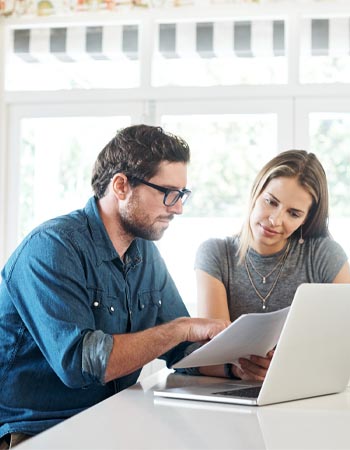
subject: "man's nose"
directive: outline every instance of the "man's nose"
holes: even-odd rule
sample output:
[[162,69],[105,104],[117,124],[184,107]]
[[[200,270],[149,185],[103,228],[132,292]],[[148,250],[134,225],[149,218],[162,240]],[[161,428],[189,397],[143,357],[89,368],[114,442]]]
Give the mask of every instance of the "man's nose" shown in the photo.
[[174,205],[170,206],[167,207],[168,212],[169,212],[173,214],[181,215],[183,212],[183,205],[181,199],[179,199]]

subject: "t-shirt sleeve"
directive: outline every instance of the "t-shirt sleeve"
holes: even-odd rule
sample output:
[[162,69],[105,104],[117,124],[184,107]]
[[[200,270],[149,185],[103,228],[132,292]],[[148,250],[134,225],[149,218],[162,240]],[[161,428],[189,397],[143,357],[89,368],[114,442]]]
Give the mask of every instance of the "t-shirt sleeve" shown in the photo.
[[226,250],[225,241],[222,239],[209,239],[201,244],[198,249],[196,255],[194,268],[202,270],[222,282],[226,279],[225,270],[227,271],[226,256]]
[[332,283],[339,272],[348,258],[345,252],[339,243],[330,238],[323,238],[315,240],[314,257],[314,266],[320,282],[327,283]]

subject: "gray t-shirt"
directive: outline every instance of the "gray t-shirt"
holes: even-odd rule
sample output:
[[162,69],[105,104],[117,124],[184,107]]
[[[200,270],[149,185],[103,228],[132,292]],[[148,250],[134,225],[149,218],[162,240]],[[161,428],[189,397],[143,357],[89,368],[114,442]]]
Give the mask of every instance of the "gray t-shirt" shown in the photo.
[[[258,312],[271,312],[289,306],[293,299],[297,287],[302,283],[331,283],[347,260],[347,256],[339,244],[330,238],[307,238],[302,245],[295,239],[291,241],[290,248],[282,269],[279,274],[282,262],[278,263],[283,257],[285,249],[273,255],[263,256],[251,249],[248,254],[249,258],[246,263],[238,264],[238,257],[237,253],[239,239],[236,235],[222,239],[212,238],[202,243],[197,252],[194,268],[203,270],[223,283],[226,289],[230,316],[232,322],[242,314]],[[252,281],[262,297],[266,297],[273,287],[272,291],[265,303],[267,308],[263,309],[263,303],[252,286]],[[265,285],[260,275],[266,275],[276,267],[271,275],[266,278]],[[250,280],[247,271],[247,267],[250,274]]]

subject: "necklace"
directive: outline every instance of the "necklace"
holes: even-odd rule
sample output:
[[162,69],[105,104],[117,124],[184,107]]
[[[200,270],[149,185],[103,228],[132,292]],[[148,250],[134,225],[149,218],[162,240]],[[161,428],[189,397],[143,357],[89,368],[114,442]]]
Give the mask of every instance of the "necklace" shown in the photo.
[[270,289],[266,295],[264,296],[261,294],[255,285],[253,281],[252,276],[249,270],[247,262],[247,258],[245,258],[245,266],[248,277],[253,288],[255,292],[262,302],[262,309],[265,310],[266,308],[266,302],[271,295],[278,281],[280,276],[290,249],[290,240],[282,257],[271,273],[276,270],[276,269],[279,263],[280,267],[276,277]]
[[280,257],[277,263],[268,274],[264,275],[262,274],[258,271],[253,263],[253,262],[249,256],[249,250],[247,254],[247,259],[249,262],[254,271],[261,277],[263,285],[264,284],[265,284],[267,279],[273,274],[278,267],[282,261],[284,257],[285,253]]

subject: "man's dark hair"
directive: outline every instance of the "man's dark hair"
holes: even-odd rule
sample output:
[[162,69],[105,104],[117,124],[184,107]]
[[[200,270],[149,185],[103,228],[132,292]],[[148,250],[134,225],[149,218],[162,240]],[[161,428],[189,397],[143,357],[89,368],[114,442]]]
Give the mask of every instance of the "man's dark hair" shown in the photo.
[[157,173],[159,165],[163,161],[188,163],[190,159],[190,152],[188,144],[181,138],[165,131],[160,127],[149,126],[141,124],[127,127],[118,131],[116,135],[103,149],[99,154],[93,168],[91,183],[94,193],[97,198],[102,198],[105,194],[111,179],[116,173],[121,172],[129,177],[129,181],[132,185],[136,185],[138,181],[133,181],[132,176],[143,179],[149,179]]

